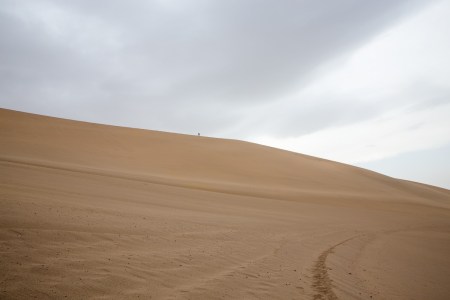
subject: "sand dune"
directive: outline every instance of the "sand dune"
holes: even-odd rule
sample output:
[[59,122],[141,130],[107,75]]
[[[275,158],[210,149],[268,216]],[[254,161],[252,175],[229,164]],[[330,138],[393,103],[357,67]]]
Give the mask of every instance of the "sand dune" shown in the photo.
[[133,299],[450,299],[450,190],[396,179],[352,166],[245,142],[91,124],[0,109],[0,299],[60,298],[77,299],[102,298]]

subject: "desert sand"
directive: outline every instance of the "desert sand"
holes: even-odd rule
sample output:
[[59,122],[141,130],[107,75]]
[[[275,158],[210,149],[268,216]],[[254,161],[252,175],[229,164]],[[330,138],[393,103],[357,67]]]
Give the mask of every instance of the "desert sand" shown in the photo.
[[396,179],[356,167],[246,142],[109,126],[47,117],[1,109],[0,118],[0,299],[317,299],[450,299],[450,190]]

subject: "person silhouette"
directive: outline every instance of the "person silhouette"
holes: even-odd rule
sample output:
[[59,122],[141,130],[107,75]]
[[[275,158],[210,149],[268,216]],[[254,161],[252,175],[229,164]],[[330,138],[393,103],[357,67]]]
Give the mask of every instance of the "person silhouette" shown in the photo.
[[198,133],[198,136],[200,136],[200,133]]

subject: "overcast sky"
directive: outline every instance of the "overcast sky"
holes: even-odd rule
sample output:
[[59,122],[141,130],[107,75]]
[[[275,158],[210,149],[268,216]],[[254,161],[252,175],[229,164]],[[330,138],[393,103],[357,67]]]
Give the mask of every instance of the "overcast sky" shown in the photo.
[[390,175],[450,188],[450,0],[322,0],[160,0],[150,1],[32,0],[0,0],[0,107],[86,121],[190,134],[201,133],[208,136],[241,139],[361,166]]

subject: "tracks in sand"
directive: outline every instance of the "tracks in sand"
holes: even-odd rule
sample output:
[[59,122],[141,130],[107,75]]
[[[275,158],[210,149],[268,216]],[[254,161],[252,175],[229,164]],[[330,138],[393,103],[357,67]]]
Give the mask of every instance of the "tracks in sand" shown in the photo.
[[359,235],[349,238],[344,240],[328,248],[320,254],[313,268],[313,278],[312,287],[315,292],[313,299],[318,300],[324,299],[325,300],[334,300],[338,299],[336,295],[333,290],[332,281],[328,273],[328,268],[326,264],[326,261],[329,254],[333,253],[334,249],[343,244],[359,236]]

